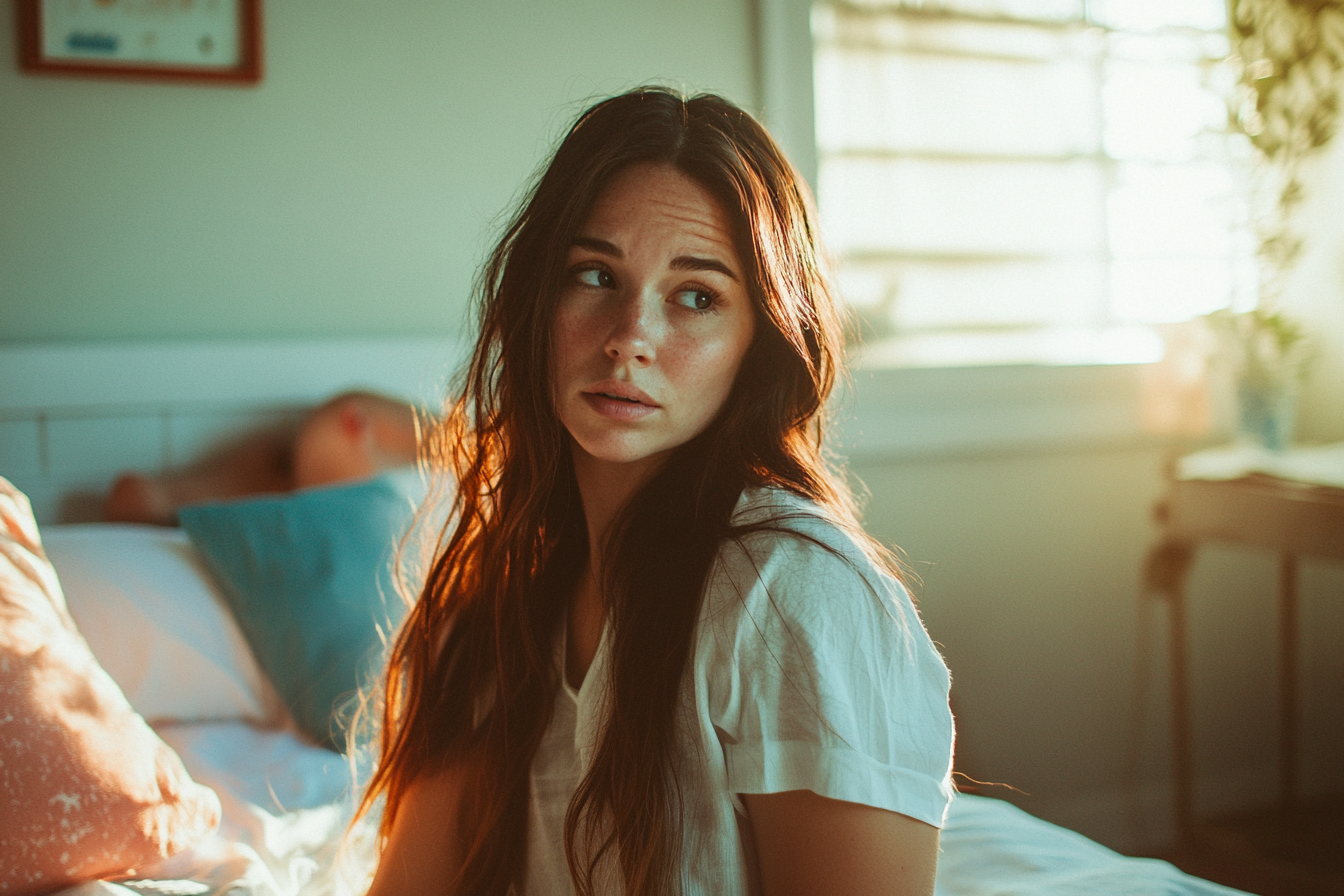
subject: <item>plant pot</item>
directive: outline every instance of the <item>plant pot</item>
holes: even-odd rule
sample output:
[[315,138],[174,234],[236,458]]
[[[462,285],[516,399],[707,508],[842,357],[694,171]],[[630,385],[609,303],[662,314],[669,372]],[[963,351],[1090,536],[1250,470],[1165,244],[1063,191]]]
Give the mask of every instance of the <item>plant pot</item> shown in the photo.
[[1238,441],[1274,452],[1284,451],[1291,445],[1294,430],[1298,393],[1295,382],[1271,382],[1243,377],[1239,380],[1237,390],[1238,415],[1237,428]]

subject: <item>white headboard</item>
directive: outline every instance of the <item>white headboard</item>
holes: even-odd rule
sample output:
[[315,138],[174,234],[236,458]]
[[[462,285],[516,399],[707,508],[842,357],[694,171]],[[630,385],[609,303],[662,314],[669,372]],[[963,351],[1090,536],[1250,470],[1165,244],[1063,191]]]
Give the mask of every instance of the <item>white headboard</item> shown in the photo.
[[40,523],[81,521],[96,518],[110,481],[121,470],[167,471],[180,466],[223,437],[266,422],[299,415],[309,407],[344,390],[362,388],[402,396],[425,407],[438,408],[446,394],[448,380],[465,355],[465,348],[450,339],[297,340],[116,344],[50,344],[0,348],[0,473],[28,495]]

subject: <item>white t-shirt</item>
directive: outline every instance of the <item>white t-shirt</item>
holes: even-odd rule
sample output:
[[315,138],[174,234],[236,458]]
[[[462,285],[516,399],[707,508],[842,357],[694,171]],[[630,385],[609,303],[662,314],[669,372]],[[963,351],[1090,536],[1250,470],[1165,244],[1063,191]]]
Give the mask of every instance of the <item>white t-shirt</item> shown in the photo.
[[[852,539],[810,502],[779,490],[745,491],[733,517],[740,524],[785,516],[782,528],[811,537],[838,551],[840,557],[798,535],[763,532],[746,536],[743,546],[725,542],[708,578],[690,666],[681,694],[685,747],[677,771],[683,800],[682,893],[690,895],[759,893],[752,845],[744,834],[745,809],[739,795],[806,789],[826,797],[886,808],[941,828],[953,794],[951,775],[953,728],[948,703],[949,676],[902,585],[869,560]],[[569,802],[590,761],[602,730],[608,653],[605,633],[579,691],[565,683],[563,635],[556,648],[562,674],[553,717],[532,764],[525,894],[531,896],[570,896],[573,892],[564,850],[564,821]],[[599,878],[599,893],[620,892],[619,875],[610,861]]]

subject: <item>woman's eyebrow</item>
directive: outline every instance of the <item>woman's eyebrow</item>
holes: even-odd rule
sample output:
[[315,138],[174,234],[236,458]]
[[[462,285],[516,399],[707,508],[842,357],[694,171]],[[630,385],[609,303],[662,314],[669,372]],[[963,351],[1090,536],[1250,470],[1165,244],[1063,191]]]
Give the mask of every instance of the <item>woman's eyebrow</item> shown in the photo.
[[[670,263],[670,269],[684,271],[716,271],[735,281],[739,279],[732,269],[716,258],[692,256],[677,256]],[[608,241],[588,236],[576,236],[573,241],[574,246],[592,251],[618,259],[624,258],[624,253],[619,247]]]
[[712,258],[689,256],[678,256],[671,261],[670,266],[673,270],[696,271],[715,271],[721,273],[735,281],[740,278],[725,264],[717,259]]
[[607,241],[591,237],[577,236],[573,242],[573,246],[584,248],[619,259],[624,257],[623,251],[614,244]]

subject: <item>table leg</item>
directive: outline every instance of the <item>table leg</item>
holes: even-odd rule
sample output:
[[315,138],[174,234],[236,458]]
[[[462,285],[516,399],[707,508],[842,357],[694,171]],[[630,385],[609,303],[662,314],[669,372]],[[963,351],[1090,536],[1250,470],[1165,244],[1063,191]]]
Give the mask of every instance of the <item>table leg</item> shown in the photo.
[[1298,772],[1298,713],[1297,709],[1298,625],[1297,570],[1295,555],[1282,554],[1279,566],[1279,709],[1280,799],[1285,808],[1295,803]]
[[[1168,603],[1168,663],[1171,739],[1172,743],[1173,819],[1178,840],[1184,843],[1192,842],[1195,833],[1193,784],[1194,772],[1190,711],[1186,592],[1185,585],[1195,548],[1188,543],[1163,537],[1145,557],[1143,580],[1146,593],[1163,595]],[[1165,505],[1159,504],[1157,511],[1159,522],[1165,522]]]
[[1183,583],[1176,583],[1167,592],[1169,607],[1169,660],[1171,731],[1173,754],[1173,766],[1174,820],[1178,842],[1188,843],[1194,838],[1193,793],[1193,760],[1191,722],[1189,711],[1189,679],[1185,591]]

